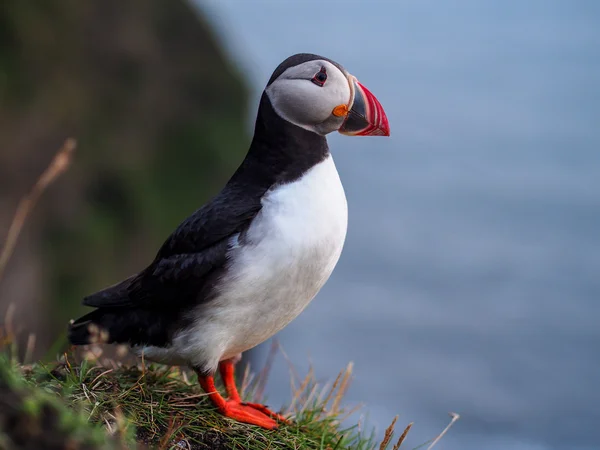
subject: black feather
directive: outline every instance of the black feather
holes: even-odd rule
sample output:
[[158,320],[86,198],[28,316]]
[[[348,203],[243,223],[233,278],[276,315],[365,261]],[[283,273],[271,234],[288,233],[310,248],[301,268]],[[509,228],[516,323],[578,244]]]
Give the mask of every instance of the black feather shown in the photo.
[[160,312],[155,310],[144,309],[100,308],[82,317],[69,326],[68,339],[74,345],[83,345],[100,342],[107,343],[128,343],[134,345],[140,344],[162,346],[169,340],[173,316],[169,313]]

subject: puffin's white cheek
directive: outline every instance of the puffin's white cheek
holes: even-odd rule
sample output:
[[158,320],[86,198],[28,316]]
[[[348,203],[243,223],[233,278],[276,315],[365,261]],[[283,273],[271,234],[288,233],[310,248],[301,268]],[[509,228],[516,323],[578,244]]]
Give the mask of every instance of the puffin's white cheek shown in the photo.
[[311,97],[297,97],[292,105],[290,105],[294,112],[293,113],[297,120],[306,125],[311,125],[319,123],[326,119],[331,112],[324,105],[324,103],[321,98],[313,96]]
[[271,85],[267,90],[267,94],[276,112],[285,119],[300,126],[308,126],[317,124],[327,119],[331,114],[332,110],[335,105],[335,101],[331,98],[334,93],[330,90],[318,87],[305,80],[279,80]]

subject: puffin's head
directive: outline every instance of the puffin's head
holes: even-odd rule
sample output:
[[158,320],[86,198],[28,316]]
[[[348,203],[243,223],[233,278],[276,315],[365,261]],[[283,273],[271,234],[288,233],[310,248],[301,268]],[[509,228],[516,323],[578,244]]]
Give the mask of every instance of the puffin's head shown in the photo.
[[357,136],[390,135],[388,120],[382,106],[373,94],[339,64],[327,58],[311,54],[298,54],[288,58],[280,64],[271,77],[265,91],[276,113],[284,119],[300,127],[322,135],[337,131],[343,134]]

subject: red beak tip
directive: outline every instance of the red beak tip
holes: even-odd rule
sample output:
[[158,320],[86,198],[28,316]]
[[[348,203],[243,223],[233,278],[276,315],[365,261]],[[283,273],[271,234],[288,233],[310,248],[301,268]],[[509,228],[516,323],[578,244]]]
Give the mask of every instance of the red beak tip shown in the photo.
[[355,136],[390,136],[390,129],[388,119],[382,106],[375,96],[363,85],[354,78],[353,80],[355,91],[354,101],[350,107],[349,114],[339,130],[343,134]]
[[385,136],[389,137],[390,135],[390,129],[389,124],[387,120],[387,118],[386,116],[384,122],[382,125],[383,136]]
[[371,130],[366,130],[368,135],[377,136],[390,136],[390,128],[387,116],[381,104],[375,96],[365,87],[359,83],[364,92],[370,107],[370,112]]

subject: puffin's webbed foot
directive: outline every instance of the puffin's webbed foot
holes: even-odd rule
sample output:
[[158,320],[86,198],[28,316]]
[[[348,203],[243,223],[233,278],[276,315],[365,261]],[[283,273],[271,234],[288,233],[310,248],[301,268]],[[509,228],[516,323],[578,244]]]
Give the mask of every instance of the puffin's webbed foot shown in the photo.
[[252,408],[278,421],[289,425],[291,422],[282,415],[271,410],[265,405],[254,403],[242,402],[241,404]]
[[240,422],[256,425],[269,430],[277,428],[277,422],[264,413],[250,405],[230,400],[226,400],[224,407],[219,406],[219,409],[224,416],[231,418]]
[[232,361],[224,361],[219,364],[220,372],[229,398],[226,401],[217,390],[214,384],[214,377],[211,375],[203,375],[198,371],[198,379],[204,391],[208,394],[210,399],[223,415],[243,423],[247,423],[259,426],[266,429],[274,429],[278,427],[277,420],[290,425],[290,422],[281,415],[272,411],[262,404],[242,402],[235,383],[234,374],[234,365]]
[[265,415],[283,423],[290,424],[291,422],[281,415],[272,411],[265,405],[257,403],[242,402],[235,382],[235,362],[239,360],[239,357],[236,359],[227,360],[220,362],[219,367],[220,373],[230,400],[236,400],[244,406],[250,407],[264,414]]

